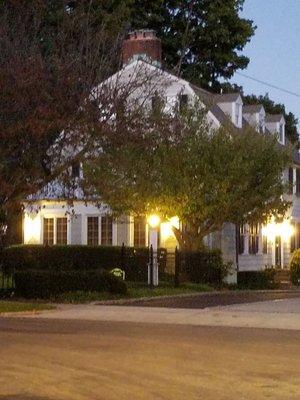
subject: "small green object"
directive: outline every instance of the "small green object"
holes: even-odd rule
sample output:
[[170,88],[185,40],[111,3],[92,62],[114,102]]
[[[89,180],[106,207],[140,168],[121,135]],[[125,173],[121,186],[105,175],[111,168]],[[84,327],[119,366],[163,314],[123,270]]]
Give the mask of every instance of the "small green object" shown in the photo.
[[124,281],[125,279],[125,271],[121,270],[123,269],[117,268],[115,268],[110,271],[114,276],[116,276],[122,278]]

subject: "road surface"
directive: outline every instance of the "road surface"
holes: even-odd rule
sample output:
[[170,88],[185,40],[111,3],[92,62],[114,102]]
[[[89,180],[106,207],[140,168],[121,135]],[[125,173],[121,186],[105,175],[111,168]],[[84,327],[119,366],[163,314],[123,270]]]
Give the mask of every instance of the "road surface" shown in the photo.
[[289,330],[215,327],[114,322],[64,320],[29,318],[0,318],[0,400],[153,400],[205,400],[267,400],[300,400],[300,331]]

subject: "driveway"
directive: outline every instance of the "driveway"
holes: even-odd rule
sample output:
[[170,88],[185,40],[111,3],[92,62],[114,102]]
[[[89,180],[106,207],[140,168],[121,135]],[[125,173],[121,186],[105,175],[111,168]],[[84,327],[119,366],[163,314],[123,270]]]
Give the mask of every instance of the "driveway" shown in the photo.
[[0,318],[0,400],[197,400],[201,399],[210,400],[300,400],[300,332],[296,331],[199,326],[139,323],[87,321],[28,318]]

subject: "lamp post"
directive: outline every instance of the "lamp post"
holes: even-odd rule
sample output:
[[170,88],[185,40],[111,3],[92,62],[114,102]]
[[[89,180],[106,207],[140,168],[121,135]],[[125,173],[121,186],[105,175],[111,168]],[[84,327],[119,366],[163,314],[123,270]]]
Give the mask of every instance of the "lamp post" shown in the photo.
[[158,286],[158,263],[157,259],[158,243],[158,231],[160,223],[160,217],[157,215],[151,215],[148,217],[149,233],[149,248],[151,248],[151,252],[148,267],[148,283],[149,285]]

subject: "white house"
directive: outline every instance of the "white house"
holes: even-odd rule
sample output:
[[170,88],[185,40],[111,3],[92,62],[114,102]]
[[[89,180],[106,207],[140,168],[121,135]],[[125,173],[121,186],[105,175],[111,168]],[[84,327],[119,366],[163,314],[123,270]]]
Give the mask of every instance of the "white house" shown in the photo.
[[[68,202],[68,194],[64,188],[54,182],[46,187],[40,192],[30,197],[26,203],[23,221],[23,243],[28,244],[72,244],[113,245],[148,246],[148,228],[146,219],[126,216],[113,221],[107,207],[98,208],[91,203],[86,203],[79,191],[73,195],[73,203],[71,207]],[[134,95],[135,99],[143,97],[143,93],[149,89],[162,92],[166,101],[166,107],[180,101],[185,102],[196,97],[209,108],[207,116],[212,126],[218,127],[229,120],[237,128],[242,128],[246,124],[250,124],[263,134],[277,134],[280,145],[285,145],[285,121],[283,115],[267,115],[262,105],[244,106],[242,96],[238,93],[215,95],[161,69],[161,44],[154,31],[133,31],[124,43],[123,52],[124,67],[107,81],[111,83],[121,79],[124,81],[132,79],[138,73],[146,74],[150,77],[145,84],[140,85]],[[296,151],[294,159],[294,167],[284,173],[284,178],[293,183],[293,191],[285,196],[294,203],[289,212],[289,218],[282,225],[275,224],[264,227],[257,225],[237,227],[232,224],[225,224],[221,232],[209,236],[206,241],[208,246],[221,248],[224,258],[238,265],[240,270],[262,269],[267,265],[277,265],[284,267],[288,265],[291,253],[295,247],[300,247],[300,156]],[[176,242],[170,224],[178,224],[177,220],[161,222],[160,229],[160,246],[174,250]],[[80,167],[75,165],[72,170],[73,177],[80,176],[81,172]],[[295,228],[294,234],[291,227]]]

